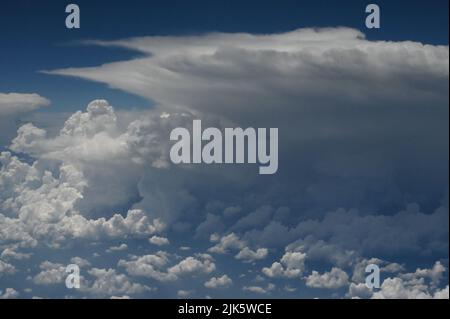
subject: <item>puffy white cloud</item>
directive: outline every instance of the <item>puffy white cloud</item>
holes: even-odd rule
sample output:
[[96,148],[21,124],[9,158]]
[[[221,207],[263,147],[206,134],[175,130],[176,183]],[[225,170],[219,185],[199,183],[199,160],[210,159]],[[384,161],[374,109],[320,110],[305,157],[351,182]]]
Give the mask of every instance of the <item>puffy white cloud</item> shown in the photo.
[[229,287],[232,283],[232,282],[231,278],[227,277],[229,276],[225,274],[223,276],[219,277],[213,277],[204,283],[204,285],[206,288],[210,288],[214,289],[218,288]]
[[437,261],[433,266],[431,269],[423,269],[419,268],[413,273],[402,274],[401,278],[403,279],[410,280],[416,280],[419,278],[427,278],[431,280],[431,284],[434,285],[438,285],[443,277],[445,272],[447,271],[446,267],[444,267],[440,261]]
[[429,299],[433,297],[428,293],[427,288],[421,281],[414,283],[406,282],[400,278],[388,278],[383,281],[381,286],[381,290],[374,293],[372,297],[374,299]]
[[265,267],[261,270],[266,276],[275,278],[278,277],[295,278],[301,276],[305,268],[306,254],[301,252],[289,252],[289,251],[284,254],[279,262],[275,262],[269,267]]
[[447,285],[444,289],[436,291],[434,295],[434,299],[449,299],[449,285]]
[[349,277],[346,272],[339,268],[333,267],[331,271],[321,274],[317,271],[313,271],[310,275],[306,277],[306,285],[309,287],[316,288],[337,289],[348,285],[349,281]]
[[121,295],[130,295],[139,294],[148,291],[153,291],[150,287],[130,281],[126,275],[117,273],[115,269],[105,269],[93,268],[87,272],[94,278],[94,282],[88,287],[81,287],[81,290],[89,293],[96,297],[112,296]]
[[194,257],[191,256],[184,259],[177,264],[172,267],[168,268],[168,273],[177,276],[192,275],[203,274],[207,274],[213,272],[216,268],[215,264],[211,256],[207,254],[199,254]]
[[170,244],[169,240],[165,237],[158,236],[154,235],[149,240],[150,243],[159,246],[168,245]]
[[167,253],[161,251],[153,255],[147,255],[141,256],[129,261],[121,260],[118,262],[118,266],[124,267],[129,275],[134,276],[140,276],[149,278],[154,279],[160,281],[172,281],[177,279],[176,274],[170,273],[165,272],[164,268],[169,262],[169,257]]
[[33,282],[38,285],[52,285],[59,284],[64,282],[67,275],[66,268],[63,264],[50,262],[51,261],[45,261],[40,264],[41,271],[33,277]]
[[185,258],[173,266],[168,267],[169,263],[169,254],[161,251],[155,254],[136,257],[128,261],[122,259],[118,263],[118,267],[124,267],[129,275],[147,277],[161,282],[174,281],[183,276],[193,276],[210,273],[216,269],[216,267],[211,256],[207,254],[197,254],[194,256],[190,256]]
[[404,271],[404,267],[397,263],[390,263],[386,261],[382,260],[378,258],[371,258],[369,259],[364,259],[356,263],[353,270],[352,281],[358,283],[364,282],[367,274],[365,271],[366,267],[370,264],[378,265],[380,272],[391,273],[399,273]]
[[384,280],[379,289],[374,288],[370,289],[366,287],[365,283],[351,283],[349,287],[348,297],[355,298],[391,299],[419,299],[448,298],[448,285],[443,288],[439,288],[438,285],[446,269],[440,262],[436,262],[433,267],[425,269],[418,269],[414,272],[410,273],[400,272],[402,273],[397,273],[395,277],[389,277]]
[[30,94],[16,93],[0,93],[0,117],[13,115],[31,111],[35,110],[43,106],[47,106],[51,103],[49,100],[35,93]]
[[0,299],[15,299],[19,298],[20,295],[18,291],[17,291],[13,288],[6,288],[3,293],[0,289]]
[[72,264],[76,264],[77,266],[85,268],[86,267],[90,267],[91,265],[91,263],[87,260],[83,258],[76,256],[71,258],[70,261]]
[[352,282],[349,287],[349,291],[346,296],[353,299],[367,299],[371,297],[373,293],[373,289],[366,287],[368,286],[364,283],[357,283],[357,284]]
[[[231,233],[229,234],[224,236],[220,238],[220,240],[217,244],[212,247],[208,249],[208,251],[213,253],[224,254],[228,252],[229,250],[234,249],[241,249],[245,247],[245,242],[240,239],[239,238],[235,233]],[[211,239],[214,239],[214,235],[213,238]]]
[[239,251],[239,253],[235,255],[235,258],[239,260],[243,260],[246,262],[250,262],[263,259],[267,257],[268,253],[268,249],[266,248],[258,248],[256,251],[252,250],[248,247],[244,247],[243,249]]

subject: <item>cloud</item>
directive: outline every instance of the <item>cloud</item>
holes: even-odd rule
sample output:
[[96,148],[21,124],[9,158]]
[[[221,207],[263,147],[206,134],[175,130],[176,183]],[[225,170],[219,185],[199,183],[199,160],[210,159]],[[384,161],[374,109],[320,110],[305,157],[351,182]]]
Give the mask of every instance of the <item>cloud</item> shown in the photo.
[[246,291],[259,294],[265,294],[269,293],[275,289],[276,287],[274,284],[270,283],[265,287],[257,286],[245,286],[244,285],[243,290]]
[[16,260],[23,260],[28,259],[34,254],[30,253],[24,253],[18,252],[12,247],[8,248],[5,248],[1,254],[0,253],[0,258],[4,259],[5,260],[15,259]]
[[66,270],[66,266],[58,263],[54,263],[49,261],[45,261],[40,264],[41,271],[33,277],[33,282],[38,285],[53,285],[63,283],[65,280],[67,275]]
[[195,257],[188,257],[184,259],[174,266],[168,269],[168,273],[176,276],[193,275],[202,274],[206,274],[210,273],[216,269],[216,267],[211,256],[207,254],[200,254]]
[[[90,264],[103,261],[90,276],[82,296],[128,297],[141,294],[146,297],[154,290],[141,283],[152,279],[173,297],[182,290],[180,278],[191,284],[196,276],[203,283],[225,267],[243,278],[261,273],[275,283],[254,286],[235,282],[224,294],[234,296],[244,292],[275,293],[275,284],[290,278],[289,287],[309,297],[312,293],[302,280],[318,286],[341,281],[344,275],[334,268],[353,275],[347,297],[373,297],[363,286],[363,265],[370,261],[379,264],[383,275],[391,278],[377,296],[445,296],[447,290],[442,285],[444,262],[427,269],[417,268],[421,260],[448,260],[448,64],[448,47],[409,42],[368,41],[360,31],[346,28],[302,29],[280,34],[265,35],[212,33],[198,36],[148,37],[90,43],[105,46],[120,46],[145,52],[145,57],[93,67],[58,70],[49,73],[74,76],[101,82],[144,97],[156,103],[150,111],[117,111],[105,100],[93,100],[85,109],[68,116],[65,123],[45,125],[38,115],[24,119],[28,123],[20,127],[7,152],[0,154],[0,235],[1,249],[0,276],[24,271],[18,265],[50,259],[55,250],[85,259],[95,251],[117,251],[106,260],[95,258]],[[190,127],[194,118],[214,127],[278,127],[280,131],[280,168],[277,174],[264,181],[246,166],[175,166],[168,160],[169,134],[173,127]],[[31,277],[47,282],[57,281],[60,264],[54,263]],[[180,243],[182,238],[184,247],[192,247],[192,256],[172,254],[172,243]],[[271,260],[264,269],[256,262],[285,249],[281,260]],[[209,235],[211,240],[210,254],[231,254],[213,257],[199,253]],[[149,252],[151,239],[156,243],[167,243],[166,252]],[[306,269],[322,269],[305,276]],[[18,259],[33,252],[28,261]]]
[[349,277],[345,271],[336,267],[332,267],[331,271],[321,274],[317,271],[313,271],[310,275],[306,277],[306,285],[309,287],[316,288],[337,289],[345,286],[349,284]]
[[234,257],[239,260],[243,260],[246,262],[250,262],[263,259],[267,257],[268,253],[268,249],[266,248],[259,248],[255,251],[250,249],[249,247],[246,247],[239,251],[239,253]]
[[0,117],[16,115],[19,114],[32,111],[44,106],[48,106],[51,102],[49,100],[35,93],[30,94],[14,93],[0,93]]
[[289,278],[293,278],[300,277],[304,271],[305,267],[306,254],[301,252],[286,252],[281,258],[280,262],[275,262],[269,267],[263,267],[262,272],[267,276],[273,278],[282,277]]
[[117,265],[120,267],[124,267],[129,275],[134,276],[140,276],[149,278],[154,279],[158,281],[172,281],[177,279],[176,275],[172,273],[166,273],[164,267],[169,263],[169,257],[167,253],[161,251],[153,255],[146,255],[138,257],[136,259],[128,261],[124,260],[120,260]]
[[[445,80],[448,75],[448,48],[409,42],[376,42],[366,40],[360,31],[346,28],[329,28],[325,29],[301,29],[281,34],[265,35],[211,33],[199,36],[173,37],[141,37],[116,41],[89,41],[92,45],[118,46],[143,52],[147,56],[128,61],[109,63],[96,67],[60,69],[46,72],[52,74],[79,77],[105,83],[113,87],[148,98],[167,108],[181,108],[203,113],[217,113],[233,119],[248,117],[257,113],[266,117],[272,109],[285,120],[292,110],[285,111],[287,107],[293,107],[290,92],[299,105],[315,104],[317,98],[325,92],[344,98],[358,101],[380,95],[380,89],[386,97],[403,100],[403,96],[395,96],[397,92],[409,91],[416,97],[437,98],[432,92],[419,93],[419,87],[426,87],[429,79]],[[424,76],[428,81],[422,82],[407,80],[410,76]],[[271,103],[276,98],[280,98],[279,103]],[[134,80],[129,81],[131,74]]]
[[116,252],[123,251],[128,249],[128,246],[125,244],[123,243],[118,246],[112,246],[107,249],[107,252]]
[[99,297],[122,295],[130,295],[139,294],[143,293],[147,291],[153,291],[150,287],[130,281],[126,275],[117,273],[115,269],[105,269],[93,268],[87,272],[93,277],[94,277],[94,281],[91,286],[82,288],[82,290],[91,294],[94,296]]
[[448,299],[448,285],[443,288],[439,288],[438,285],[443,276],[443,274],[447,269],[438,261],[431,268],[423,269],[419,268],[413,273],[402,272],[393,277],[388,277],[383,280],[380,289],[368,289],[364,283],[351,283],[349,289],[347,296],[354,298],[392,299],[428,299],[439,298]]
[[195,292],[192,290],[180,290],[177,292],[177,296],[180,298],[188,298]]
[[240,240],[238,236],[234,233],[231,233],[227,235],[222,237],[221,236],[219,243],[208,249],[208,251],[214,253],[223,254],[227,253],[230,249],[240,249],[244,248],[245,244],[244,241]]
[[17,270],[14,266],[1,260],[0,261],[0,277],[4,276],[5,275],[9,275],[14,274]]
[[213,277],[204,283],[204,287],[214,289],[219,288],[228,287],[232,284],[232,280],[226,274],[220,277]]
[[5,292],[0,291],[0,299],[15,299],[19,298],[20,295],[18,291],[17,291],[13,288],[7,288],[3,291]]
[[168,245],[170,244],[169,240],[165,237],[158,236],[154,235],[149,240],[150,243],[155,245],[160,246]]

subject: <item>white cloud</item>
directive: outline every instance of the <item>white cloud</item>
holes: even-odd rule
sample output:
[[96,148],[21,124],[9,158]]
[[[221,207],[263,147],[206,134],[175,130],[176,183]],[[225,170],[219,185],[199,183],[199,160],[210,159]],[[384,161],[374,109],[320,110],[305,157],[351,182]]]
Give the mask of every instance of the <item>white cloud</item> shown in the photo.
[[349,291],[347,295],[346,296],[353,299],[367,299],[371,297],[373,293],[373,289],[366,287],[368,286],[364,283],[357,283],[357,284],[352,282],[349,287]]
[[268,253],[268,249],[266,248],[258,248],[256,251],[252,250],[248,247],[244,247],[236,256],[235,254],[235,258],[239,260],[243,260],[246,262],[250,262],[263,259],[267,257]]
[[194,292],[193,290],[180,290],[177,292],[177,296],[180,298],[187,298],[191,296]]
[[321,274],[317,271],[313,271],[310,275],[306,277],[306,285],[309,287],[316,288],[337,289],[345,286],[349,284],[349,277],[345,271],[336,267],[332,267],[331,271]]
[[414,272],[410,273],[397,273],[395,277],[387,277],[382,283],[380,289],[370,289],[366,287],[365,283],[351,283],[349,287],[348,297],[355,298],[391,299],[417,299],[448,298],[448,285],[443,288],[439,288],[438,285],[446,269],[440,262],[436,262],[433,267],[425,269],[418,269]]
[[193,276],[210,273],[216,269],[216,267],[211,256],[207,254],[197,254],[194,256],[190,256],[185,258],[173,266],[168,267],[169,261],[169,255],[165,252],[160,251],[153,255],[147,255],[136,257],[129,261],[121,260],[117,263],[119,267],[124,267],[129,275],[134,276],[138,276],[150,278],[161,282],[174,281],[183,276]]
[[108,248],[106,252],[110,252],[108,253],[122,251],[129,249],[127,248],[129,247],[125,244],[123,243],[117,246],[112,246]]
[[130,295],[139,294],[148,291],[153,291],[150,287],[130,281],[126,275],[117,273],[115,269],[105,269],[93,268],[87,272],[93,277],[94,277],[94,281],[91,286],[82,288],[82,290],[91,294],[97,297],[111,296],[122,295]]
[[78,265],[80,267],[90,267],[91,265],[91,263],[87,260],[83,258],[76,256],[77,257],[72,257],[70,260],[71,263],[74,264]]
[[220,277],[213,277],[204,283],[204,285],[206,288],[210,288],[214,289],[219,288],[228,287],[232,284],[232,280],[226,274]]
[[142,256],[130,261],[122,260],[118,261],[118,266],[124,267],[129,275],[134,276],[140,276],[149,278],[154,279],[160,281],[172,281],[177,279],[175,274],[165,272],[165,268],[169,261],[168,254],[161,251],[153,255],[146,255]]
[[434,295],[434,299],[449,299],[449,285],[446,286],[446,287],[441,290],[436,291]]
[[276,288],[274,284],[270,283],[265,287],[257,286],[244,286],[243,289],[244,291],[248,291],[254,293],[261,294],[265,294],[269,293],[275,289]]
[[155,245],[159,246],[168,245],[170,244],[169,240],[165,237],[158,236],[154,235],[149,240],[149,242]]
[[228,252],[230,250],[241,249],[245,247],[245,242],[240,239],[239,238],[235,233],[231,233],[229,234],[224,236],[220,238],[220,241],[214,246],[208,249],[208,251],[213,253],[224,254]]
[[[295,106],[287,96],[292,94],[301,106],[305,100],[314,105],[314,99],[326,92],[333,94],[339,92],[339,96],[358,101],[362,98],[369,100],[381,90],[386,97],[401,99],[397,92],[407,90],[417,98],[425,97],[407,78],[419,73],[425,78],[440,79],[448,78],[448,47],[427,45],[411,42],[396,42],[368,41],[360,31],[346,28],[329,28],[325,29],[302,29],[281,34],[263,35],[215,33],[197,36],[175,37],[141,37],[116,41],[90,41],[90,45],[119,46],[144,52],[149,56],[128,61],[109,63],[96,67],[63,69],[47,72],[53,74],[73,76],[101,82],[155,101],[166,108],[180,108],[203,113],[217,113],[233,119],[246,119],[257,110],[266,117],[275,112],[285,120],[291,112],[279,112]],[[279,103],[268,103],[278,96]],[[128,81],[130,73],[135,81]]]
[[4,292],[3,293],[0,289],[0,299],[15,299],[19,298],[20,295],[19,292],[12,288],[6,288]]
[[14,266],[1,260],[0,261],[0,277],[2,277],[4,275],[9,275],[14,274],[17,270]]
[[50,104],[49,100],[35,93],[30,94],[14,93],[0,93],[0,117],[13,115],[32,111],[37,109],[43,106],[47,106]]
[[215,263],[213,262],[212,257],[207,254],[199,254],[195,257],[190,256],[186,258],[181,261],[176,265],[168,269],[168,273],[176,276],[193,275],[202,274],[206,274],[210,273],[216,269]]
[[300,277],[304,270],[305,266],[306,254],[301,252],[286,252],[281,259],[280,262],[275,262],[269,267],[265,267],[261,270],[266,276],[275,278],[280,277],[293,278]]
[[41,271],[33,277],[33,282],[38,285],[52,285],[59,284],[64,282],[67,275],[66,268],[63,264],[55,263],[49,261],[45,261],[40,264]]

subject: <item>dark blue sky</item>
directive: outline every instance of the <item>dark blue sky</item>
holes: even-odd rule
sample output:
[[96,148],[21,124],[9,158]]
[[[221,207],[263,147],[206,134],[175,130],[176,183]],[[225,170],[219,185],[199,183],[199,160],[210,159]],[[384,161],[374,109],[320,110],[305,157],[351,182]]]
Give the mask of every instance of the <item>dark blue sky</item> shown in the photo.
[[[74,42],[85,39],[114,39],[134,36],[188,34],[212,31],[266,33],[286,31],[304,27],[348,26],[362,30],[369,39],[396,40],[411,40],[434,44],[448,44],[448,0],[416,1],[397,0],[393,1],[329,0],[302,1],[296,0],[262,1],[227,1],[223,0],[195,1],[141,1],[137,0],[119,1],[78,0],[73,2],[79,4],[81,11],[81,30],[69,30],[65,28],[65,7],[70,1],[52,1],[12,0],[2,2],[0,13],[0,92],[36,92],[52,100],[52,111],[71,111],[81,108],[92,99],[102,97],[112,100],[116,106],[148,106],[148,102],[125,93],[109,89],[102,85],[90,83],[80,80],[40,74],[39,70],[78,66],[89,66],[128,58],[137,54],[126,50],[77,46]],[[373,1],[381,7],[382,23],[380,30],[369,30],[364,27],[365,6]]]

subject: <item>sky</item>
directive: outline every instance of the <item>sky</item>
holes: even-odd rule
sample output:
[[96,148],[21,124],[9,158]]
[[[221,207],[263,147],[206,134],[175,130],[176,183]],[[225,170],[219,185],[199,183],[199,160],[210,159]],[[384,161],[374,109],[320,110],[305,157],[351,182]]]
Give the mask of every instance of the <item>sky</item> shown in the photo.
[[[324,298],[448,298],[448,1],[375,1],[381,9],[381,29],[365,28],[365,1],[77,1],[81,11],[81,29],[66,29],[65,1],[18,1],[5,1],[0,8],[0,274],[0,298],[219,298],[223,297]],[[195,118],[212,127],[275,127],[279,129],[279,167],[276,175],[260,176],[255,165],[175,165],[169,161],[170,131],[176,127],[190,128]],[[364,283],[364,267],[374,263],[381,268],[382,287],[369,290]],[[81,289],[67,289],[65,266],[74,263],[81,267]]]

